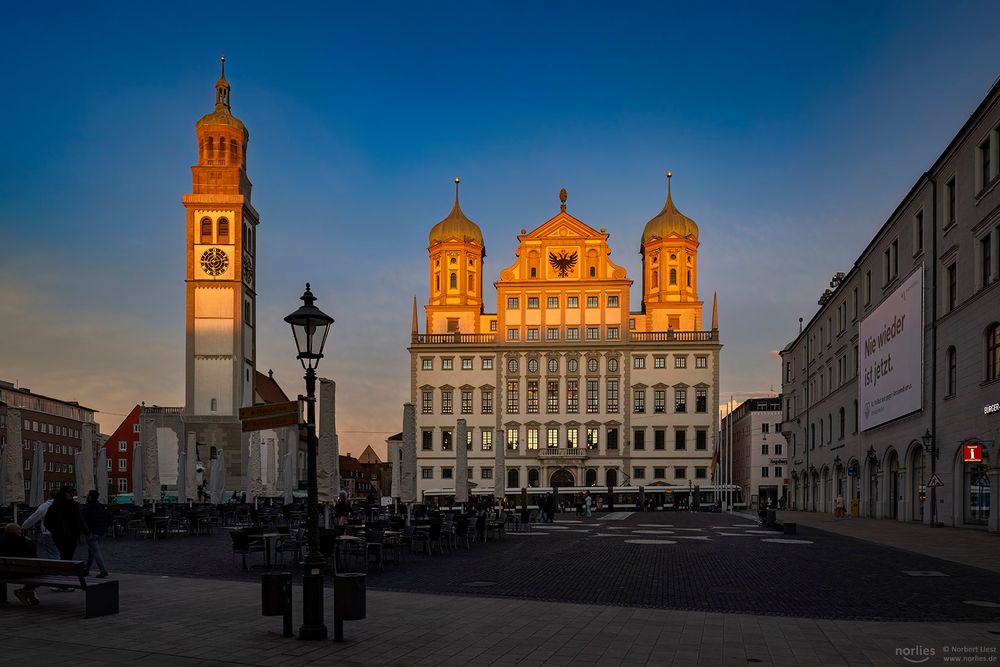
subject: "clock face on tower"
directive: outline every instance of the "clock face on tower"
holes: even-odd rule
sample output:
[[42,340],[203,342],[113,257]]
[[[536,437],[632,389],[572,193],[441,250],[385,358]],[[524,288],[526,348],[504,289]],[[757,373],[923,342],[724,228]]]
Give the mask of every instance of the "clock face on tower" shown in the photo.
[[211,276],[218,276],[224,273],[227,269],[229,265],[229,259],[224,250],[214,247],[205,250],[201,257],[201,266],[204,272]]

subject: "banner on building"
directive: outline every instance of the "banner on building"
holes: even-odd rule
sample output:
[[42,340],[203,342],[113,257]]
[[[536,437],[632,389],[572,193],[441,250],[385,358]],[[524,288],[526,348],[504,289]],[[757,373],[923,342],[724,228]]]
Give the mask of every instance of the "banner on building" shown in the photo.
[[861,321],[859,335],[859,418],[861,431],[867,430],[921,409],[923,390],[923,264],[921,264],[870,314]]

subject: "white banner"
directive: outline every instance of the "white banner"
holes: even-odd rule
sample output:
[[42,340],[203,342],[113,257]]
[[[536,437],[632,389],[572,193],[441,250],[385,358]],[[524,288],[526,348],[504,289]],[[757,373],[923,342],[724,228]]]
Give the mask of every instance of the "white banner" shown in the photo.
[[870,314],[860,322],[859,417],[862,432],[922,408],[923,321],[923,263],[919,268],[912,273]]

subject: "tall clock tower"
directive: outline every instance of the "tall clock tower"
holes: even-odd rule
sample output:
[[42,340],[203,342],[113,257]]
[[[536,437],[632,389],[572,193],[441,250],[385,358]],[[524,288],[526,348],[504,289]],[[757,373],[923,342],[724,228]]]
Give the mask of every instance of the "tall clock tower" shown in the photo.
[[215,85],[215,108],[196,123],[198,162],[192,167],[193,191],[182,198],[186,213],[186,389],[183,416],[189,439],[194,437],[199,447],[199,458],[208,456],[203,446],[225,448],[229,470],[239,475],[242,465],[238,409],[253,405],[255,377],[255,240],[259,217],[251,204],[251,185],[246,172],[248,133],[243,123],[231,113],[230,86],[225,76],[223,55],[221,76]]

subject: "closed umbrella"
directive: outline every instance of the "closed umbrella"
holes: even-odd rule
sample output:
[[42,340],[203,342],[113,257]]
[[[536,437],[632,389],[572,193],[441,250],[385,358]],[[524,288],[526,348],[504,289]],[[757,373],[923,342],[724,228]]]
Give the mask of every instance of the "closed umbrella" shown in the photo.
[[31,474],[31,494],[29,504],[33,507],[39,507],[45,500],[44,477],[44,459],[42,443],[36,441]]
[[177,480],[176,484],[177,492],[177,503],[185,503],[187,500],[187,453],[182,442],[178,454],[178,459]]
[[135,444],[133,451],[132,487],[133,499],[133,503],[138,506],[143,505],[144,495],[143,451],[141,444]]
[[216,459],[212,461],[210,484],[210,490],[211,502],[214,504],[222,504],[224,500],[225,471],[224,466],[224,454],[222,449],[219,448]]
[[283,468],[284,477],[282,481],[284,496],[284,504],[291,504],[293,501],[293,483],[294,474],[292,454],[293,453],[289,452],[284,455],[284,470]]
[[77,492],[77,496],[81,499],[85,497],[89,490],[89,486],[84,477],[84,472],[82,462],[83,458],[81,453],[78,449],[74,454],[74,467],[75,485]]
[[105,447],[101,447],[98,455],[96,475],[96,488],[100,493],[105,503],[111,501],[107,496],[109,492],[109,486],[107,464],[107,452]]

